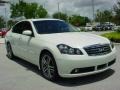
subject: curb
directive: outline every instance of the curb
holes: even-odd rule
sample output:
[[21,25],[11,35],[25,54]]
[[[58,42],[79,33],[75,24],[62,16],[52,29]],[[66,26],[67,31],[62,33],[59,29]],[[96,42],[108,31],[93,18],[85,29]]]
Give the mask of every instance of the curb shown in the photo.
[[113,43],[116,45],[120,45],[120,43]]

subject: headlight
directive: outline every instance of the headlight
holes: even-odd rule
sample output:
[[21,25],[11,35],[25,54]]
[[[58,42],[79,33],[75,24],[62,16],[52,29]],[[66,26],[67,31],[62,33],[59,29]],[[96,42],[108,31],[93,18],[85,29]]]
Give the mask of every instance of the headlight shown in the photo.
[[110,42],[111,47],[114,48],[114,46],[113,42]]
[[61,53],[61,54],[65,54],[76,55],[83,55],[82,51],[77,48],[73,48],[67,45],[63,44],[59,44],[58,46],[57,44],[57,47]]

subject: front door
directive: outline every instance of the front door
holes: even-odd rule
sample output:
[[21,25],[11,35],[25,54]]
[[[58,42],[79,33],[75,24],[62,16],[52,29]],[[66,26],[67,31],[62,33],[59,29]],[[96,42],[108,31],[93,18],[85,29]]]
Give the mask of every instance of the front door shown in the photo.
[[36,54],[36,48],[34,43],[35,39],[34,33],[32,29],[32,27],[30,23],[31,22],[25,21],[24,22],[22,28],[23,26],[23,30],[22,31],[28,30],[32,31],[32,35],[30,36],[25,35],[21,34],[20,39],[21,52],[22,51],[21,53],[22,57],[26,59],[28,61],[34,64],[35,64],[36,59],[35,61],[37,55]]

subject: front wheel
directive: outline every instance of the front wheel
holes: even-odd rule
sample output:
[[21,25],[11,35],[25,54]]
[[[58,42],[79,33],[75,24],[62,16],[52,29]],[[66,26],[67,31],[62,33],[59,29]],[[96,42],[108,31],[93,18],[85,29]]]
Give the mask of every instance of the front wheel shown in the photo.
[[41,56],[41,58],[40,62],[41,60],[40,64],[41,70],[43,77],[44,77],[49,80],[53,80],[52,81],[56,79],[58,75],[57,72],[56,62],[55,61],[51,53],[47,52],[45,54],[44,52]]

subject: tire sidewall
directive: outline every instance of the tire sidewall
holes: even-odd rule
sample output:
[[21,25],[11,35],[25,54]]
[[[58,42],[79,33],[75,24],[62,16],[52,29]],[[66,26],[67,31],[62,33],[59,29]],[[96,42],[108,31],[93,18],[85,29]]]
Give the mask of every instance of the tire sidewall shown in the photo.
[[[52,54],[48,52],[46,52],[42,54],[40,58],[40,67],[42,75],[42,76],[48,80],[53,81],[57,79],[59,75],[58,76],[57,66],[54,58]],[[55,72],[54,70],[54,76],[51,78],[46,77],[43,73],[42,66],[42,59],[44,55],[46,55],[50,56],[53,61],[55,69],[54,67]]]
[[[13,54],[12,48],[10,43],[7,43],[7,54],[8,58],[13,59],[14,55]],[[10,48],[11,57],[8,53],[10,52],[8,52],[8,48]]]

